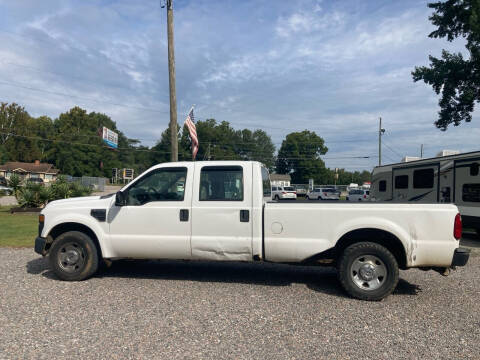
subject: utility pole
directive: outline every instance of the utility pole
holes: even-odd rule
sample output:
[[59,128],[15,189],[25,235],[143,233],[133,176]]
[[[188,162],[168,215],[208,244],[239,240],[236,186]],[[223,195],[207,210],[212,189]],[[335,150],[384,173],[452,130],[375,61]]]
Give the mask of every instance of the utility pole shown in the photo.
[[177,137],[178,133],[177,116],[176,96],[175,77],[174,43],[173,26],[173,0],[166,0],[167,10],[167,22],[168,44],[168,54],[169,76],[170,111],[170,121],[169,125],[171,145],[171,161],[174,162],[178,161],[178,141]]
[[423,157],[423,144],[421,144],[420,158],[422,159]]
[[380,167],[382,162],[381,151],[381,138],[383,134],[384,132],[385,134],[385,129],[382,128],[382,119],[380,116],[379,121],[379,155],[379,165]]

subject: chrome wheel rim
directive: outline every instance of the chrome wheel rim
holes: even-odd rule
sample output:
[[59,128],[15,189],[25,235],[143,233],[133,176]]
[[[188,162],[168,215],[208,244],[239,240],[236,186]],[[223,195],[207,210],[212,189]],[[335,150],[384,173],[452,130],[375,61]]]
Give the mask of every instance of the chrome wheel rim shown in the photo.
[[352,280],[356,286],[363,290],[370,291],[378,289],[386,282],[387,276],[387,268],[383,262],[377,257],[373,255],[363,255],[356,258],[353,262],[350,268],[350,275]]
[[82,247],[78,244],[74,242],[70,242],[72,243],[67,243],[60,248],[57,257],[58,263],[61,269],[66,272],[71,273],[82,270],[86,260],[86,255]]

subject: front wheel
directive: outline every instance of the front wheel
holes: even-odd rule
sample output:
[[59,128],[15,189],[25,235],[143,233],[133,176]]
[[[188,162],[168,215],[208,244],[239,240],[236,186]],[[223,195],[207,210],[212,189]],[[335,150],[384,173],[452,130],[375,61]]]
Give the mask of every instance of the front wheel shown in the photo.
[[363,300],[368,300],[379,301],[391,294],[397,285],[399,277],[398,263],[392,253],[384,247],[376,243],[368,242],[361,242],[352,245],[346,248],[340,258],[338,264],[338,274],[339,280],[343,288],[351,296]]
[[97,248],[90,237],[82,232],[74,231],[70,231],[60,235],[54,242],[49,252],[50,264],[53,271],[60,279],[70,281],[78,281],[86,279],[93,275],[97,271],[99,263]]

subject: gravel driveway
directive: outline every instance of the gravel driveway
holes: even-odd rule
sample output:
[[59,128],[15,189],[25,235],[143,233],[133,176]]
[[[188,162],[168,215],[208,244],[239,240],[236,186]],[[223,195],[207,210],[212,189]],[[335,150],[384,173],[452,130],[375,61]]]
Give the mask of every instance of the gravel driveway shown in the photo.
[[401,279],[395,294],[381,302],[363,302],[345,297],[336,280],[334,271],[327,268],[290,267],[285,265],[170,261],[148,262],[120,262],[93,279],[76,283],[58,281],[48,268],[48,263],[29,249],[0,249],[0,358],[128,358],[277,359],[281,358],[296,359],[324,358],[333,359],[381,359],[404,358],[453,359],[480,358],[480,257],[471,258],[469,265],[445,277],[433,272],[414,270],[401,272]]

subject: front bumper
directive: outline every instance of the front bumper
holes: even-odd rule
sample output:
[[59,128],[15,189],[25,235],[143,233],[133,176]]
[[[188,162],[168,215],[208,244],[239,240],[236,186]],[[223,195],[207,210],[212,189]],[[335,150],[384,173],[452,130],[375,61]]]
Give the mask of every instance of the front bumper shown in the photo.
[[451,267],[461,266],[465,266],[467,264],[469,257],[470,253],[470,249],[464,248],[458,247],[460,248],[455,249],[454,254],[452,260]]
[[43,256],[47,255],[46,254],[45,248],[47,243],[47,241],[45,238],[41,237],[37,237],[35,240],[35,246],[34,248],[35,252]]

